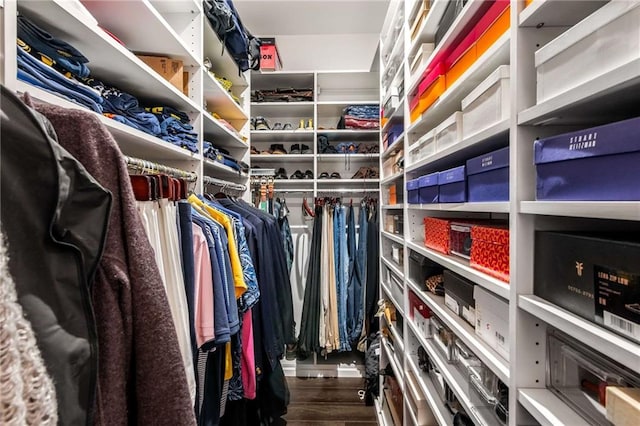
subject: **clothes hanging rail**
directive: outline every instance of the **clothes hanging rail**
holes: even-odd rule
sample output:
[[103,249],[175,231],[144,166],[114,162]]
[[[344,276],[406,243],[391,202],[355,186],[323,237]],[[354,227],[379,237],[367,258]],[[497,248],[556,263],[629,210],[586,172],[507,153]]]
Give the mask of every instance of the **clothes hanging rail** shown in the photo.
[[222,193],[226,189],[230,189],[230,190],[242,192],[246,191],[246,186],[242,184],[238,184],[219,179],[207,176],[203,176],[203,185],[209,185],[216,186],[222,189]]
[[172,176],[182,178],[188,181],[193,182],[197,181],[197,176],[195,173],[167,166],[149,161],[127,156],[124,156],[127,166],[149,172],[157,172],[172,175]]
[[379,188],[349,188],[351,189],[343,188],[339,188],[341,189],[319,190],[317,191],[317,195],[322,195],[345,194],[352,194],[365,192],[366,193],[370,193],[379,192]]

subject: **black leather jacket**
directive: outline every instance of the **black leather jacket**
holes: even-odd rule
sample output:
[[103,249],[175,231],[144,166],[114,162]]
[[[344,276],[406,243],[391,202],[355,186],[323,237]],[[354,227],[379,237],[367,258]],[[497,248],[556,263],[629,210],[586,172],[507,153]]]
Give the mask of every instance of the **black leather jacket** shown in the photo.
[[94,403],[97,374],[97,335],[90,294],[90,285],[103,250],[111,205],[111,194],[99,185],[78,161],[56,142],[55,132],[46,118],[29,108],[6,88],[1,86],[0,125],[0,179],[1,187],[0,219],[8,241],[10,271],[15,281],[19,300],[33,328],[49,374],[55,383],[60,425],[82,425],[92,423],[91,413]]

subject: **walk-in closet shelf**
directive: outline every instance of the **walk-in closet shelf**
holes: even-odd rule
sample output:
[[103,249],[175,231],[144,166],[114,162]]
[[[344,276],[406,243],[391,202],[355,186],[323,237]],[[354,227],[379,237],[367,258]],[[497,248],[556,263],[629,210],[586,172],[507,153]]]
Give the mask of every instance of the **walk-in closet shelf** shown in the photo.
[[[221,163],[203,157],[203,139],[229,151],[236,160],[249,161],[248,148],[249,119],[248,108],[248,81],[246,76],[239,73],[236,65],[210,27],[198,1],[165,1],[159,0],[122,2],[115,7],[113,2],[105,1],[83,2],[90,15],[78,7],[79,2],[58,0],[42,1],[11,0],[4,3],[3,29],[5,60],[3,65],[4,85],[18,93],[28,92],[36,100],[71,108],[81,108],[76,104],[24,82],[16,80],[16,13],[19,12],[53,35],[71,44],[88,58],[91,75],[113,86],[130,93],[146,104],[167,105],[187,113],[198,136],[198,153],[194,154],[151,135],[124,125],[101,115],[100,119],[114,136],[124,154],[177,167],[197,174],[196,191],[202,191],[202,176],[211,176],[230,183],[246,184],[249,177]],[[188,96],[147,66],[136,54],[157,55],[181,60],[188,75]],[[234,84],[231,89],[239,104],[211,73],[218,77],[225,77]],[[213,112],[231,125],[233,131],[212,115]],[[107,29],[121,40],[122,45],[101,28]],[[210,73],[204,65],[206,57],[212,64]]]
[[[381,106],[394,94],[399,95],[396,104],[400,106],[383,126],[381,138],[401,123],[397,141],[380,149],[382,217],[403,221],[402,235],[381,226],[381,297],[396,305],[397,312],[405,312],[403,335],[404,373],[411,372],[438,425],[452,425],[452,416],[432,375],[419,368],[418,351],[424,349],[474,425],[503,424],[474,394],[468,376],[446,360],[435,339],[416,321],[413,295],[491,371],[509,388],[507,425],[585,425],[590,424],[550,387],[547,368],[549,353],[548,333],[558,330],[572,336],[591,350],[612,359],[629,371],[640,372],[640,345],[534,294],[535,232],[548,230],[569,231],[639,230],[640,203],[636,201],[552,201],[536,199],[536,170],[533,145],[535,140],[637,116],[640,68],[637,57],[598,74],[538,102],[539,92],[535,52],[590,17],[589,28],[599,28],[613,13],[597,18],[603,7],[616,7],[628,14],[635,7],[627,2],[528,0],[505,1],[501,27],[476,35],[492,41],[481,49],[478,44],[461,53],[473,58],[453,76],[447,73],[458,61],[448,57],[496,2],[391,0],[380,39]],[[466,164],[466,161],[509,146],[509,200],[428,204],[422,199],[409,203],[408,181]],[[428,291],[424,283],[416,281],[415,258],[427,259],[456,274],[508,304],[508,361],[481,337],[467,321],[450,309],[444,298]],[[487,220],[501,221],[508,226],[510,278],[507,282],[475,268],[472,262],[425,246],[424,218],[442,218],[454,221]],[[503,75],[508,75],[502,114],[476,118],[483,123],[474,131],[451,127],[460,133],[446,143],[438,142],[452,134],[438,134],[436,129],[458,111],[462,111],[459,127],[465,125],[465,102],[473,91],[502,65]],[[434,85],[424,81],[443,59],[441,75],[442,91],[428,99],[428,106],[413,115]],[[406,394],[416,391],[405,378],[405,426],[418,421]],[[389,405],[382,393],[376,405],[380,418],[389,418]],[[404,257],[400,263],[391,260],[391,246]],[[391,354],[381,351],[381,369],[390,362]],[[398,65],[390,58],[402,50],[404,56]],[[414,61],[415,56],[426,52],[429,57]],[[395,339],[382,338],[391,349]],[[439,30],[440,24],[450,22],[447,31]],[[455,3],[457,16],[446,9]],[[404,168],[392,167],[403,159]],[[401,282],[384,281],[387,275]],[[580,63],[580,52],[575,52],[576,63]],[[402,17],[402,28],[398,28],[398,17]],[[500,22],[496,15],[489,24]],[[402,76],[395,75],[396,69],[402,69]],[[404,290],[400,301],[398,289]]]

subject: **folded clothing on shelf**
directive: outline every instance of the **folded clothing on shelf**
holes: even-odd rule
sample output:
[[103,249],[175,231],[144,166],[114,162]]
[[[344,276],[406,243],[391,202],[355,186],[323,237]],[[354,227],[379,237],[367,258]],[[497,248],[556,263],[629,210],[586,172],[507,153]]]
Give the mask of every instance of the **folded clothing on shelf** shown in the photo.
[[345,107],[343,111],[343,116],[352,116],[358,119],[379,119],[380,114],[380,110],[379,105],[350,105]]
[[90,61],[84,55],[68,43],[54,37],[22,15],[18,13],[17,20],[17,38],[26,45],[30,46],[29,52],[37,58],[41,59],[43,55],[55,66],[63,69],[63,73],[66,71],[78,77],[86,77],[90,75],[90,71],[86,64]]
[[62,95],[66,98],[93,111],[100,113],[103,112],[102,98],[85,85],[71,78],[66,77],[53,68],[25,52],[21,46],[17,46],[17,56],[18,78],[31,84],[53,93]]

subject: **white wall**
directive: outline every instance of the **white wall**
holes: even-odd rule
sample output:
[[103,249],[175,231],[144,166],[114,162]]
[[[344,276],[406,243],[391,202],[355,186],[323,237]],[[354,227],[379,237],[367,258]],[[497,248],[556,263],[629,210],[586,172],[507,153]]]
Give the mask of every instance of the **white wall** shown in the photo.
[[276,43],[284,66],[283,70],[290,71],[320,71],[343,70],[355,70],[366,71],[370,69],[375,55],[380,34],[332,34],[310,35],[275,35]]

